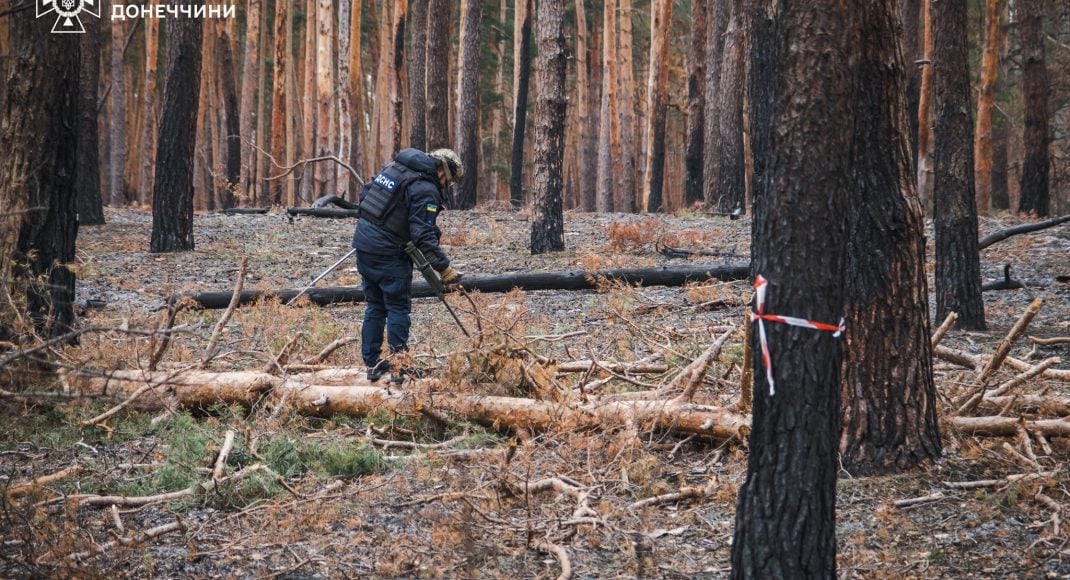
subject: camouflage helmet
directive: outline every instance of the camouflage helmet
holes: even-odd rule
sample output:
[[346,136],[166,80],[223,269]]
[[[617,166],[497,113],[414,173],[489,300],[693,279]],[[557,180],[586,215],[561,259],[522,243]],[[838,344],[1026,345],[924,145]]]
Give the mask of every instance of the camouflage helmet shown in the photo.
[[430,156],[434,158],[445,171],[447,185],[459,182],[463,179],[464,173],[464,167],[462,161],[455,151],[447,148],[440,148],[429,153]]

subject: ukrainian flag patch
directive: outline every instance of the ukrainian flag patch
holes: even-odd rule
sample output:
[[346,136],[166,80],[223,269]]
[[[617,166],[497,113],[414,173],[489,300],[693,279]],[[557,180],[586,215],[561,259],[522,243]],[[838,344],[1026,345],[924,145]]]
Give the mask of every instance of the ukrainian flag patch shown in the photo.
[[433,213],[437,213],[438,209],[438,207],[436,204],[432,204],[428,203],[426,207],[426,211]]

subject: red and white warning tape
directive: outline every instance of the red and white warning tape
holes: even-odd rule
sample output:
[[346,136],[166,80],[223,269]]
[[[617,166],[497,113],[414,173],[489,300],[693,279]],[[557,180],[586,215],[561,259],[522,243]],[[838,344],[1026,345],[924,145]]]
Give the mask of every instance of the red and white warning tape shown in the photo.
[[755,312],[751,314],[751,320],[758,322],[759,337],[766,377],[769,387],[770,396],[775,395],[775,386],[769,350],[764,324],[765,320],[796,326],[832,332],[834,337],[839,337],[845,329],[845,320],[841,318],[840,324],[835,325],[798,318],[764,313],[765,300],[768,282],[763,276],[757,275],[755,283],[755,291],[756,307]]

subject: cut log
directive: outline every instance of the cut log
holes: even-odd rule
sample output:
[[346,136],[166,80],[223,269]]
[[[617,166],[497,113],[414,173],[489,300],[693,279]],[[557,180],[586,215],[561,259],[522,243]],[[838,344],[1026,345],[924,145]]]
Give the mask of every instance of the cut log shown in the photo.
[[979,250],[982,250],[998,242],[1018,234],[1027,233],[1041,230],[1056,226],[1070,221],[1070,215],[1066,215],[1039,222],[1025,224],[1001,230],[987,236],[980,240],[979,245]]
[[1070,436],[1070,419],[1066,418],[1043,420],[1027,420],[1023,422],[1019,417],[992,416],[988,417],[963,417],[957,416],[945,419],[945,425],[959,433],[970,435],[995,436],[1014,436],[1022,426],[1031,432],[1042,434],[1047,437],[1056,436]]
[[350,209],[322,208],[295,208],[287,208],[287,213],[292,216],[296,216],[301,215],[306,216],[328,218],[357,218],[360,210]]
[[[718,407],[661,400],[649,401],[601,401],[592,397],[585,403],[552,402],[510,397],[469,395],[435,391],[444,388],[439,381],[426,379],[412,384],[418,391],[381,388],[369,385],[333,386],[307,384],[255,372],[235,372],[217,373],[193,371],[168,379],[167,374],[131,370],[113,372],[110,377],[78,377],[75,385],[85,393],[126,397],[150,381],[165,381],[175,401],[186,408],[208,408],[218,403],[250,406],[273,390],[288,398],[300,414],[319,416],[348,415],[363,416],[385,409],[402,414],[416,415],[425,408],[461,416],[472,422],[514,431],[544,432],[553,427],[597,429],[628,424],[651,430],[660,430],[699,435],[722,441],[739,439],[749,433],[749,417]],[[159,397],[142,397],[138,402],[143,405],[161,401]]]
[[[490,276],[465,278],[460,285],[467,291],[477,290],[485,293],[508,292],[514,289],[529,290],[580,290],[596,288],[599,279],[609,279],[642,286],[681,286],[687,283],[714,279],[722,281],[746,280],[750,273],[748,265],[711,266],[689,265],[668,268],[616,269],[587,272],[578,270],[559,272],[516,272]],[[360,302],[365,300],[363,291],[357,286],[312,288],[305,293],[311,303],[319,305]],[[213,309],[224,308],[230,303],[231,292],[176,293],[170,297],[170,301],[190,299],[203,308]],[[242,291],[240,305],[246,305],[262,299],[276,297],[285,304],[301,291],[295,289],[261,291]],[[412,294],[414,298],[433,297],[434,293],[426,282],[419,280],[413,282]]]

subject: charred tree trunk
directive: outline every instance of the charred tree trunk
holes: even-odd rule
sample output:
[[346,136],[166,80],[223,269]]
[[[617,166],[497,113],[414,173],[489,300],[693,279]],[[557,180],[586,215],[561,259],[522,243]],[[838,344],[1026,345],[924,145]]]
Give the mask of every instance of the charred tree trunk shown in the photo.
[[931,1],[922,0],[921,27],[921,67],[919,85],[919,96],[917,114],[918,118],[917,159],[917,185],[919,198],[925,211],[932,209],[933,187],[933,140],[932,136],[933,94],[933,54]]
[[[290,6],[287,2],[277,1],[275,15],[274,64],[272,77],[271,152],[277,163],[290,163],[286,146],[287,131],[286,122],[287,115],[295,113],[288,110],[286,95],[288,68],[294,65],[290,62],[291,35]],[[288,178],[265,183],[269,205],[281,204],[283,199],[283,189],[291,183]]]
[[565,250],[562,206],[564,141],[565,135],[566,95],[565,85],[566,63],[564,28],[564,0],[540,0],[538,10],[539,90],[536,108],[534,198],[530,242],[531,254]]
[[153,187],[154,168],[152,162],[156,148],[156,138],[158,133],[157,94],[157,84],[158,40],[159,24],[157,19],[148,17],[145,21],[145,77],[143,82],[141,143],[138,149],[141,153],[138,165],[137,195],[141,205],[147,205],[151,203],[150,195]]
[[1022,75],[1022,89],[1025,106],[1025,130],[1023,139],[1024,157],[1021,178],[1019,212],[1045,218],[1049,211],[1050,137],[1048,103],[1048,74],[1045,60],[1044,35],[1042,24],[1043,2],[1036,0],[1023,0],[1018,7],[1021,14],[1021,37],[1024,68]]
[[1010,210],[1009,180],[1008,149],[1009,133],[1008,127],[1009,121],[1001,117],[997,117],[993,123],[992,144],[993,148],[991,201],[993,210]]
[[861,60],[857,68],[854,107],[858,114],[854,135],[854,198],[849,209],[847,277],[846,282],[846,346],[842,370],[842,428],[839,450],[842,467],[856,476],[901,471],[938,458],[942,450],[936,416],[937,398],[933,377],[924,247],[924,219],[913,181],[905,94],[903,57],[898,48],[895,0],[863,0],[861,14]]
[[691,8],[691,47],[688,80],[687,121],[685,144],[685,171],[684,202],[685,206],[691,206],[703,202],[703,167],[705,128],[706,50],[707,11],[709,0],[693,0]]
[[100,59],[100,28],[99,19],[87,18],[82,21],[87,33],[80,36],[81,63],[80,68],[77,139],[76,202],[79,225],[100,225],[105,223],[100,172],[100,147],[98,123],[98,94]]
[[985,329],[985,320],[982,296],[978,245],[978,222],[973,183],[974,173],[973,167],[970,86],[967,57],[967,16],[965,0],[951,0],[932,3],[933,43],[933,71],[935,100],[934,151],[934,226],[936,245],[935,249],[936,319],[943,320],[951,312],[959,313],[958,326],[965,329]]
[[617,0],[619,10],[617,18],[618,27],[616,53],[616,58],[619,65],[617,79],[619,127],[620,137],[620,154],[615,156],[616,173],[617,181],[615,189],[614,210],[621,212],[632,213],[636,211],[637,203],[637,178],[639,174],[638,153],[639,133],[635,119],[635,91],[632,22],[633,13],[632,0]]
[[661,212],[664,204],[663,195],[665,156],[665,138],[666,112],[668,101],[668,44],[670,32],[672,1],[668,0],[657,0],[651,4],[652,18],[650,65],[648,83],[648,109],[647,138],[648,155],[645,174],[645,190],[643,212]]
[[[409,146],[423,150],[427,149],[426,120],[427,113],[426,98],[426,80],[428,19],[428,0],[410,0],[408,29],[411,40],[411,49],[409,63]],[[437,25],[438,19],[434,19]]]
[[237,93],[235,85],[235,76],[230,38],[224,27],[220,27],[221,33],[217,40],[215,48],[223,99],[223,106],[226,123],[225,134],[226,153],[225,158],[226,183],[222,203],[224,209],[235,207],[235,194],[243,195],[238,188],[241,174],[242,153],[242,144]]
[[531,14],[533,10],[533,0],[516,0],[516,39],[515,46],[513,135],[511,152],[510,195],[511,207],[515,210],[520,209],[524,202],[523,187],[523,166],[528,94],[531,63]]
[[578,208],[582,211],[594,211],[596,205],[597,177],[595,150],[597,135],[592,110],[591,58],[588,54],[588,25],[584,1],[576,2],[576,44],[575,48],[577,84],[576,115],[576,138],[578,142],[577,162],[578,170]]
[[[351,129],[350,165],[360,172],[367,147],[367,135],[365,117],[367,111],[365,91],[363,58],[362,51],[362,24],[363,2],[359,0],[353,0],[350,29],[351,33],[350,70],[350,81],[349,90],[351,94],[353,111]],[[356,193],[352,199],[358,199]]]
[[918,123],[917,111],[919,106],[921,73],[922,65],[917,62],[922,59],[921,48],[921,4],[928,0],[903,0],[901,5],[903,29],[902,38],[907,80],[906,87],[906,102],[910,135],[911,158],[912,166],[916,168],[917,159]]
[[475,208],[479,183],[480,141],[479,63],[483,4],[482,0],[465,0],[462,9],[461,42],[459,74],[458,84],[459,94],[456,137],[458,153],[466,165],[472,169],[455,188],[456,199],[455,206],[459,209]]
[[[833,323],[844,314],[845,229],[848,196],[852,190],[850,149],[854,125],[851,68],[860,40],[850,22],[856,9],[837,0],[819,0],[805,3],[785,2],[751,7],[753,73],[750,81],[753,147],[755,161],[752,271],[769,279],[765,312]],[[732,549],[732,578],[836,578],[835,510],[840,401],[841,346],[832,333],[766,321],[762,335],[767,336],[771,367],[779,388],[774,389],[762,358],[760,344],[752,344],[755,385],[747,478],[740,490]]]
[[[78,139],[79,36],[72,34],[46,34],[39,23],[23,14],[16,18],[6,18],[2,25],[9,26],[10,42],[0,113],[0,149],[5,153],[0,160],[0,274],[5,289],[16,275],[24,281],[27,310],[37,332],[46,337],[62,336],[71,330],[75,322],[73,306],[76,276],[68,264],[74,261],[77,230],[76,195],[76,147],[71,147]],[[0,337],[8,341],[12,333],[8,327],[11,304],[5,304],[0,316]],[[8,301],[10,295],[5,291],[0,300]]]
[[450,62],[449,64],[450,44],[449,38],[452,7],[454,3],[450,0],[428,0],[428,10],[426,84],[427,109],[426,114],[427,146],[429,150],[452,146],[450,137],[449,94]]
[[744,212],[746,172],[743,139],[743,119],[744,33],[741,16],[742,0],[726,0],[727,6],[726,14],[727,18],[722,55],[721,78],[717,100],[719,113],[716,118],[718,125],[717,149],[709,153],[717,157],[717,174],[710,177],[714,182],[714,197],[717,201],[718,211],[723,213]]
[[120,207],[126,204],[126,186],[124,173],[126,162],[126,93],[123,57],[125,39],[123,20],[111,20],[111,71],[112,75],[111,98],[110,142],[109,187],[109,206]]
[[202,21],[197,19],[173,19],[169,24],[169,70],[167,76],[158,150],[156,156],[156,174],[153,198],[153,224],[150,246],[150,252],[168,252],[194,249],[193,226],[193,159],[200,88]]

